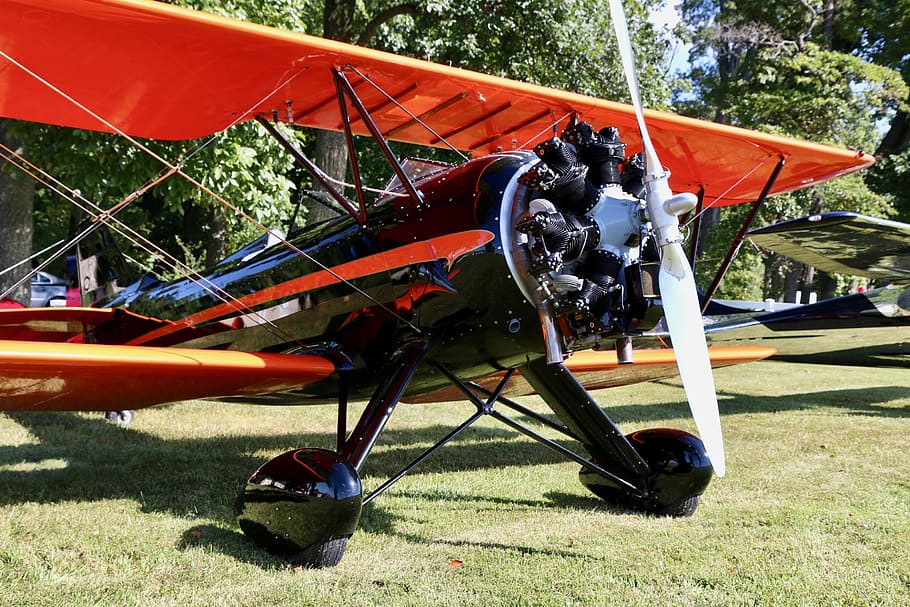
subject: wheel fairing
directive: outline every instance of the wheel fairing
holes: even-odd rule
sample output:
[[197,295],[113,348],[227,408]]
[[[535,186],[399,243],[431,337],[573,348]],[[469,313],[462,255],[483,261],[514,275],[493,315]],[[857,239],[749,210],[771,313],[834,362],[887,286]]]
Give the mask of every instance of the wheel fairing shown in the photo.
[[333,452],[319,449],[300,449],[287,452],[267,462],[252,475],[238,500],[236,511],[239,524],[244,533],[271,552],[290,559],[311,546],[339,537],[349,536],[357,529],[362,505],[362,490],[359,477],[351,464]]

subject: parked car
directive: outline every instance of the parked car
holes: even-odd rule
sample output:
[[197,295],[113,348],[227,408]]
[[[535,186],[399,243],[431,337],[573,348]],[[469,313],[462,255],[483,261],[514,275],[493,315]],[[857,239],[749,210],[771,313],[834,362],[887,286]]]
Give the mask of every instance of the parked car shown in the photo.
[[30,307],[44,307],[54,305],[66,306],[66,294],[68,286],[66,281],[50,273],[39,271],[32,276],[31,281],[31,294]]

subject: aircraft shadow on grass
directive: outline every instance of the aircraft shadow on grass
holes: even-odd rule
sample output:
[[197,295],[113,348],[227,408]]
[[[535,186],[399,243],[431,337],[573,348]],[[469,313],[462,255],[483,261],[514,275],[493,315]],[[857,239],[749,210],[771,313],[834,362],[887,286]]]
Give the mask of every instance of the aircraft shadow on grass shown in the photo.
[[[319,433],[254,436],[237,435],[171,440],[158,438],[141,430],[141,425],[126,427],[113,425],[103,420],[62,412],[8,412],[4,414],[24,427],[39,440],[38,444],[0,447],[0,466],[57,459],[69,462],[65,469],[0,470],[0,505],[35,500],[58,501],[106,498],[134,498],[141,495],[145,509],[186,514],[207,505],[207,514],[220,514],[231,519],[233,503],[224,496],[234,496],[239,481],[264,460],[252,454],[260,451],[290,449],[300,446],[333,446],[335,438],[332,433]],[[835,407],[850,414],[910,418],[910,407],[888,407],[887,403],[910,397],[907,387],[884,386],[759,397],[722,391],[724,416]],[[554,464],[565,460],[538,445],[517,442],[522,436],[506,427],[475,426],[415,470],[420,471],[458,472],[518,465]],[[375,481],[394,474],[450,430],[446,426],[432,425],[414,430],[388,429],[382,440],[385,447],[374,454],[364,472]],[[611,412],[619,423],[636,424],[666,419],[685,412],[681,405],[669,403],[614,407]],[[168,479],[148,487],[148,478]],[[577,450],[577,444],[567,440],[566,445]],[[531,425],[529,420],[518,416],[519,420]]]
[[[15,446],[0,446],[0,466],[17,466],[12,470],[0,470],[0,505],[24,501],[59,501],[110,498],[141,498],[145,509],[183,514],[208,506],[211,514],[222,511],[229,517],[234,504],[224,496],[233,496],[238,488],[238,479],[244,478],[266,459],[253,453],[269,450],[285,450],[301,446],[332,446],[335,438],[332,433],[318,433],[253,436],[240,435],[182,439],[162,439],[141,430],[141,423],[125,427],[108,423],[100,417],[92,418],[65,412],[6,412],[6,416],[22,426],[38,439],[38,443]],[[448,454],[460,448],[464,456],[432,458],[416,470],[463,471],[520,464],[534,465],[561,462],[561,458],[543,449],[528,449],[526,453],[516,452],[514,440],[519,434],[503,428],[476,428],[468,431],[449,448]],[[390,430],[383,443],[389,447],[374,453],[364,471],[368,478],[384,478],[393,474],[425,450],[425,446],[444,436],[450,429],[438,424],[407,432]],[[23,469],[19,464],[64,459],[68,466],[58,469]],[[148,479],[163,479],[153,484]]]
[[[365,507],[360,520],[360,529],[366,532],[394,536],[414,545],[445,545],[457,548],[481,548],[528,555],[558,556],[562,558],[588,558],[584,553],[556,548],[544,548],[495,542],[481,542],[431,537],[397,531],[398,523],[404,518],[393,513],[390,509],[371,503]],[[472,518],[487,511],[500,510],[504,507],[532,509],[551,507],[573,508],[587,510],[620,511],[617,507],[596,498],[560,492],[549,492],[545,494],[546,499],[508,499],[500,497],[460,494],[397,490],[394,495],[405,498],[442,499],[470,505]],[[267,554],[255,547],[249,539],[238,531],[213,524],[201,524],[192,527],[184,532],[178,544],[181,549],[207,548],[232,557],[239,561],[259,566],[265,569],[286,569],[288,562]]]
[[[333,433],[289,434],[265,436],[223,436],[183,439],[162,439],[141,430],[141,423],[130,427],[116,426],[101,419],[63,412],[9,412],[4,414],[26,429],[40,441],[36,444],[0,447],[0,506],[31,501],[57,502],[105,499],[138,499],[143,511],[171,513],[182,517],[190,513],[233,527],[233,500],[239,489],[238,480],[266,459],[253,453],[304,446],[330,446],[335,442]],[[545,448],[521,442],[522,436],[509,428],[473,427],[414,471],[458,472],[518,465],[554,464],[565,460]],[[898,385],[762,397],[722,393],[737,400],[720,403],[725,415],[836,407],[852,414],[910,418],[910,407],[887,407],[887,403],[908,397],[908,390]],[[374,453],[365,469],[367,490],[398,471],[449,431],[445,426],[433,425],[414,430],[389,430],[384,437],[385,448]],[[545,500],[507,498],[442,492],[396,490],[395,495],[469,503],[480,509],[558,507],[616,510],[596,497],[555,492],[545,494]],[[266,568],[286,566],[285,562],[257,550],[241,532],[215,524],[202,523],[187,530],[177,542],[181,547],[206,546],[233,557]],[[616,407],[613,411],[618,422],[644,422],[672,417],[677,407],[671,403]],[[397,516],[380,505],[370,504],[365,508],[360,526],[368,532],[396,535]],[[28,469],[28,463],[63,459],[67,466],[53,469]],[[487,546],[518,551],[537,551],[523,546]],[[401,536],[408,541],[427,543],[431,540],[416,536]]]
[[[117,426],[103,420],[66,412],[6,412],[6,416],[27,429],[40,442],[33,444],[0,447],[0,506],[38,500],[51,503],[103,499],[131,499],[139,501],[144,512],[163,512],[184,516],[190,513],[216,522],[199,524],[187,529],[176,543],[182,548],[209,547],[239,560],[267,568],[286,567],[286,561],[268,556],[234,528],[233,499],[240,488],[238,481],[266,459],[251,454],[265,450],[289,449],[298,444],[330,446],[335,439],[331,433],[292,434],[263,436],[222,436],[192,439],[162,439],[142,431],[140,426]],[[449,454],[459,449],[460,457],[433,457],[416,470],[453,472],[517,465],[555,464],[565,460],[545,449],[515,442],[521,435],[504,428],[479,427],[470,429],[447,448]],[[390,448],[375,451],[369,462],[365,484],[373,487],[422,453],[426,445],[444,436],[449,429],[435,424],[413,431],[389,430],[385,438]],[[610,508],[594,497],[552,494],[549,500],[504,500],[514,507],[580,506]],[[365,508],[361,525],[370,532],[394,534],[397,517],[373,503]],[[503,506],[504,499],[485,496],[455,495],[430,492],[400,495],[451,500]],[[53,460],[64,460],[67,466],[53,469],[28,469],[27,465]]]
[[[910,388],[899,386],[878,386],[872,387],[852,388],[769,396],[758,396],[721,389],[717,390],[722,417],[742,414],[763,413],[830,408],[842,410],[846,414],[901,418],[910,417],[910,406],[886,406],[895,401],[910,398]],[[641,422],[652,422],[687,415],[684,403],[668,403],[621,406],[614,408],[606,407],[616,423]]]

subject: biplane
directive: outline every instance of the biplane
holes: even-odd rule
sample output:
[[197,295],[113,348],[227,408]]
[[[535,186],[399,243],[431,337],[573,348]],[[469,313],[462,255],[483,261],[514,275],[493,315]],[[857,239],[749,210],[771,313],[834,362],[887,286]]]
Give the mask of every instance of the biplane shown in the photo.
[[847,295],[804,305],[756,302],[710,303],[706,311],[705,329],[710,343],[765,345],[776,348],[774,357],[779,360],[807,363],[910,367],[910,224],[845,212],[830,212],[787,221],[749,231],[748,238],[761,248],[774,251],[823,271],[861,277],[871,280],[878,286]]
[[[633,102],[632,106],[522,83],[143,0],[7,0],[0,5],[0,116],[116,133],[143,147],[137,138],[190,139],[221,131],[243,121],[258,121],[263,136],[276,137],[345,213],[333,220],[281,234],[264,230],[261,237],[221,262],[210,274],[163,282],[148,276],[126,285],[110,247],[88,245],[107,226],[117,228],[116,211],[92,207],[92,223],[79,237],[84,307],[4,310],[0,316],[0,409],[33,411],[134,409],[177,400],[222,397],[267,404],[337,403],[337,449],[296,449],[267,462],[250,477],[237,503],[239,526],[266,549],[313,567],[337,564],[357,525],[362,507],[484,415],[499,420],[580,465],[582,483],[605,500],[644,512],[678,516],[692,515],[713,474],[724,475],[724,453],[711,367],[766,357],[772,349],[746,346],[707,348],[691,268],[683,249],[679,215],[706,207],[751,202],[863,169],[873,161],[864,154],[641,109],[621,5],[611,4]],[[477,411],[389,481],[364,497],[359,473],[399,402],[469,400]],[[673,429],[647,429],[624,435],[588,390],[661,377],[679,371],[700,437]],[[353,180],[350,194],[324,175],[286,133],[299,126],[344,132]],[[377,196],[361,183],[356,149],[360,135],[378,143],[394,177]],[[399,158],[391,148],[395,141],[452,148],[470,156],[459,165]],[[634,351],[632,339],[653,329],[664,318],[674,350]],[[538,393],[556,416],[542,415],[514,401],[513,394]],[[195,180],[177,163],[159,157],[165,178]],[[352,429],[347,424],[349,402],[365,402]],[[100,380],[117,389],[98,391]]]

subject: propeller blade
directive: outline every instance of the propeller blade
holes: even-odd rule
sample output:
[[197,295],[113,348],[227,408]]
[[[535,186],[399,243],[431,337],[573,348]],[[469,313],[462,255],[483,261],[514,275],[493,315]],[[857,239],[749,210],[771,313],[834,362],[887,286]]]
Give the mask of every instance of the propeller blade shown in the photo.
[[678,214],[695,206],[695,197],[690,194],[673,195],[668,183],[668,173],[663,169],[648,131],[643,112],[632,47],[621,0],[610,0],[610,9],[624,70],[641,135],[645,162],[646,199],[649,217],[662,254],[659,281],[666,322],[676,355],[677,364],[693,417],[717,476],[722,477],[725,473],[725,458],[722,433],[714,383],[694,278],[681,244],[682,238],[678,225]]
[[675,352],[678,367],[692,415],[717,477],[723,477],[725,473],[725,456],[723,439],[712,371],[703,329],[701,310],[690,266],[680,243],[673,243],[663,248],[663,258],[659,275],[659,282],[665,317]]

